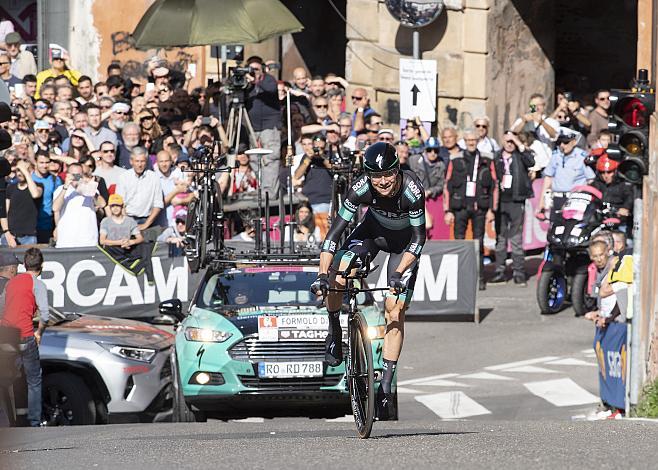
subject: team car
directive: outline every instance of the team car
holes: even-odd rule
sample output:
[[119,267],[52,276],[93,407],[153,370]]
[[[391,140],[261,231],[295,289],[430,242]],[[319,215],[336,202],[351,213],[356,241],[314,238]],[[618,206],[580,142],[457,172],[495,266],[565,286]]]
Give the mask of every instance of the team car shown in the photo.
[[[210,266],[206,271],[185,314],[181,313],[182,303],[176,299],[160,303],[160,313],[179,318],[171,361],[173,386],[173,421],[203,421],[208,418],[229,419],[257,416],[291,416],[332,417],[343,416],[351,411],[345,377],[344,362],[333,368],[324,361],[326,336],[328,332],[328,315],[320,300],[308,290],[317,275],[318,265],[282,261],[262,264],[223,266]],[[382,310],[370,293],[359,293],[359,303],[368,323],[368,334],[372,343],[375,370],[381,374],[385,321]],[[341,315],[345,343],[347,316]]]
[[[157,419],[168,420],[171,414],[172,398],[170,352],[174,338],[173,334],[143,322],[92,315],[63,313],[51,308],[49,325],[43,335],[40,347],[42,374],[43,417],[46,425],[77,425],[125,422],[151,422]],[[17,402],[17,409],[24,408]],[[17,399],[23,394],[18,392]]]

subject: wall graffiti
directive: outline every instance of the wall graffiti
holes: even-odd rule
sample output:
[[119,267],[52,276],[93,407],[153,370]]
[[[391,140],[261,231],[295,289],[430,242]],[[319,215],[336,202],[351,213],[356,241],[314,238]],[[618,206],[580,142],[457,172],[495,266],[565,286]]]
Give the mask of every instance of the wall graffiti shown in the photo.
[[124,76],[128,78],[145,78],[148,74],[148,66],[147,61],[154,55],[166,60],[168,69],[184,72],[187,70],[189,64],[198,62],[198,55],[181,48],[160,48],[143,51],[138,50],[135,46],[135,42],[130,32],[126,31],[115,31],[110,34],[112,49],[112,55],[110,63],[117,63],[122,66]]

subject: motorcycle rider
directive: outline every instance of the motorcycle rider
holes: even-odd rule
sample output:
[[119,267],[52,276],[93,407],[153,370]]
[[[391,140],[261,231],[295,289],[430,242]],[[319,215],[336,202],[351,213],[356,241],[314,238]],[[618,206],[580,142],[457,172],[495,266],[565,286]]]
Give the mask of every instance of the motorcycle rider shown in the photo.
[[634,191],[632,185],[621,178],[618,173],[619,162],[610,158],[605,152],[602,152],[596,162],[596,170],[597,176],[595,180],[591,185],[602,192],[602,201],[604,205],[609,204],[614,211],[613,215],[620,217],[623,222],[627,220],[631,214],[633,206]]

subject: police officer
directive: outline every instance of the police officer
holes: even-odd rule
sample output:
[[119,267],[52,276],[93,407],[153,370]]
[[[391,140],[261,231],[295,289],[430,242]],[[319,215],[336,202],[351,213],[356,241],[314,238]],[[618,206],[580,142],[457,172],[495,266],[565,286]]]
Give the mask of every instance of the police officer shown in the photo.
[[549,191],[552,195],[552,205],[551,220],[555,221],[556,213],[566,201],[570,191],[577,186],[586,184],[595,177],[593,170],[586,163],[587,152],[577,147],[577,136],[573,133],[561,133],[557,140],[559,148],[554,151],[548,164],[544,170],[544,180],[542,194],[536,212],[538,218],[544,218],[544,210],[547,206],[544,195]]
[[449,225],[454,224],[454,239],[464,239],[469,219],[472,223],[474,239],[480,240],[480,273],[479,290],[486,290],[483,268],[483,241],[485,229],[485,224],[494,221],[498,203],[498,187],[495,167],[492,159],[482,156],[477,148],[478,136],[474,130],[470,129],[463,132],[466,147],[462,155],[450,160],[447,169],[444,188],[444,199],[445,223]]

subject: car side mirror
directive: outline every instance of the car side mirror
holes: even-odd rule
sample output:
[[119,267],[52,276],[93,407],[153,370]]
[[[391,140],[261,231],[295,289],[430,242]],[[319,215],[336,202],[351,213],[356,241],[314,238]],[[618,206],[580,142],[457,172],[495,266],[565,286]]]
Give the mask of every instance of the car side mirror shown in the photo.
[[173,317],[180,322],[185,318],[185,316],[182,311],[182,302],[178,299],[171,299],[163,301],[159,304],[159,311],[160,315],[165,316],[169,316]]

